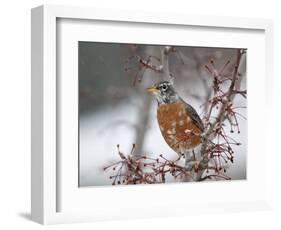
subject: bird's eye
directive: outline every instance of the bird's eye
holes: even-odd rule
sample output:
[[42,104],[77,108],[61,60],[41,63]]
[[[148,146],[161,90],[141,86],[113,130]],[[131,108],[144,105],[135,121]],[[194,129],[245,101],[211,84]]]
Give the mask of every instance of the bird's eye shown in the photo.
[[167,90],[167,85],[163,85],[162,88],[163,90]]

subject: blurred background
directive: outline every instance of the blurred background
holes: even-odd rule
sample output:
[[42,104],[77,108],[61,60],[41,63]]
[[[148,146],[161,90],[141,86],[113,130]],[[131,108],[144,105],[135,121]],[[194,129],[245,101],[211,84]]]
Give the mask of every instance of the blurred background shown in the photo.
[[[147,61],[148,56],[153,56],[151,64],[158,65],[163,46],[85,42],[79,42],[79,139],[80,143],[79,156],[79,186],[85,186],[112,185],[109,176],[113,173],[109,171],[103,171],[103,167],[120,159],[117,153],[117,143],[125,155],[130,153],[133,142],[137,147],[135,151],[141,155],[147,155],[155,157],[162,154],[171,159],[177,158],[177,154],[168,146],[162,137],[156,119],[157,104],[155,99],[145,91],[146,88],[161,80],[161,75],[149,69],[140,69],[135,54]],[[202,118],[206,112],[204,105],[211,89],[213,79],[204,66],[208,65],[217,69],[222,69],[228,59],[230,63],[225,70],[226,75],[232,72],[236,57],[236,49],[228,48],[188,47],[174,47],[176,51],[169,55],[169,66],[174,79],[175,88],[183,99],[194,107]],[[231,136],[243,145],[233,147],[234,153],[234,164],[229,163],[227,174],[234,180],[246,178],[247,134],[247,121],[238,116],[241,134],[234,133]],[[244,55],[239,70],[242,78],[241,89],[246,89],[246,55]],[[246,106],[246,99],[239,95],[234,98],[234,106]],[[246,109],[242,109],[238,112],[247,117]],[[210,60],[214,60],[214,66],[210,65]],[[173,182],[173,178],[168,178],[167,182]],[[141,82],[135,81],[136,78],[141,78]]]

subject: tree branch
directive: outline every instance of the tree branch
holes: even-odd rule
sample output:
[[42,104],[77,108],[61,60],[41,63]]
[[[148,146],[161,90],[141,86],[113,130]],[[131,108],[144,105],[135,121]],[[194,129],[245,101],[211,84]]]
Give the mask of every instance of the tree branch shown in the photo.
[[[201,151],[202,159],[199,164],[199,173],[198,171],[196,180],[200,180],[205,170],[207,169],[209,161],[208,150],[208,146],[210,141],[210,137],[211,135],[214,131],[215,127],[220,126],[226,117],[225,115],[228,104],[233,100],[236,94],[234,92],[234,87],[235,87],[238,76],[238,69],[240,64],[241,58],[244,53],[240,48],[237,52],[236,60],[231,82],[226,94],[225,99],[222,104],[218,114],[214,122],[210,123],[209,127],[206,132],[202,135],[202,140]],[[212,111],[210,111],[209,114],[209,118],[210,120],[210,115]],[[210,110],[214,109],[211,105]],[[238,90],[240,89],[235,89]]]

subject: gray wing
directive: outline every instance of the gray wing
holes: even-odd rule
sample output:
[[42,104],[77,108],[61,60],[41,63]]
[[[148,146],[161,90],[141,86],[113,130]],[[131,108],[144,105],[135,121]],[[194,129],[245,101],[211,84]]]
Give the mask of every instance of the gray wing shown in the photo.
[[204,130],[204,126],[202,121],[200,117],[194,108],[190,105],[184,102],[185,104],[185,108],[190,117],[195,125],[203,132]]

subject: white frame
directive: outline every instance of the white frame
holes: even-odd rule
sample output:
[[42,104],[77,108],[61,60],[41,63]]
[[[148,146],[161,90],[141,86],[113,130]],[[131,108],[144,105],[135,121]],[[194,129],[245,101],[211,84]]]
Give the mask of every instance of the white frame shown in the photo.
[[[133,217],[147,217],[152,213],[137,215],[133,214],[129,215],[130,210],[115,216],[109,217],[107,212],[101,213],[84,213],[80,215],[62,212],[56,212],[57,207],[57,188],[58,184],[56,170],[56,132],[57,100],[56,77],[56,24],[57,18],[85,19],[113,21],[133,22],[176,25],[186,25],[210,27],[257,29],[265,31],[266,45],[266,62],[265,64],[266,72],[265,76],[271,80],[266,79],[266,101],[269,111],[272,111],[274,103],[272,90],[274,82],[273,77],[273,24],[271,20],[222,17],[216,17],[179,15],[142,12],[105,10],[85,8],[58,6],[41,6],[36,8],[32,9],[32,190],[32,203],[31,207],[32,215],[32,219],[43,224],[100,220]],[[227,211],[252,210],[268,208],[272,206],[272,171],[269,166],[271,162],[268,162],[266,170],[266,196],[259,201],[253,202],[246,202],[232,203],[226,202],[210,204],[208,208],[199,206],[191,211],[186,210],[185,207],[179,207],[179,210],[184,210],[184,213],[196,213],[208,211],[208,212],[222,210]],[[158,216],[171,215],[170,211],[166,213],[160,212],[160,214],[155,213],[154,216]],[[268,153],[270,150],[270,140],[267,136],[267,145]],[[269,121],[267,129],[271,130],[273,125],[267,117]],[[184,214],[179,211],[174,213],[176,215]],[[268,156],[266,160],[271,160]]]

